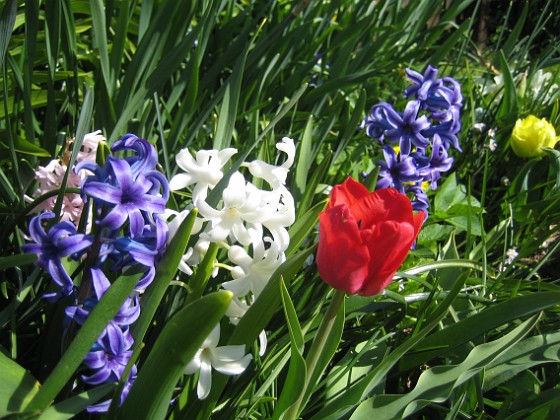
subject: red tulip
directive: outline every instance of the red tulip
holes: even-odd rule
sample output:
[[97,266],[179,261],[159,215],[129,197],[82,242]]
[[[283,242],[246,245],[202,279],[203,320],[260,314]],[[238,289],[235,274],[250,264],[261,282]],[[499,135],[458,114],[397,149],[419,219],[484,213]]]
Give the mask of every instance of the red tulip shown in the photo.
[[317,259],[319,274],[324,281],[334,288],[352,294],[358,293],[365,296],[371,296],[379,293],[389,284],[397,270],[404,261],[424,222],[424,212],[413,213],[411,202],[405,195],[392,188],[381,189],[370,193],[366,187],[349,177],[344,183],[333,188],[327,208],[319,215],[320,231]]

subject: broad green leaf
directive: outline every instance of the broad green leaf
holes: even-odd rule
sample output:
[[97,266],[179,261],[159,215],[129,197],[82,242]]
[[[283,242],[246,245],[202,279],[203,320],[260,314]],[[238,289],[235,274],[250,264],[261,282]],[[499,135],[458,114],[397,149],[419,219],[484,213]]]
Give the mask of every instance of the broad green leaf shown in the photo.
[[453,205],[461,203],[466,199],[466,191],[464,185],[458,185],[457,182],[455,173],[448,176],[444,183],[438,187],[434,202],[434,211],[441,212],[447,212]]
[[503,76],[504,86],[503,99],[498,113],[498,117],[508,118],[513,120],[517,115],[518,110],[517,101],[517,93],[515,83],[505,56],[503,51],[500,49],[499,54],[500,69]]
[[204,256],[203,260],[199,263],[190,279],[189,284],[191,291],[185,300],[185,305],[201,297],[211,276],[214,269],[214,265],[217,254],[220,248],[219,244],[211,242]]
[[307,121],[307,123],[300,142],[299,141],[298,159],[295,171],[295,184],[297,191],[297,198],[301,197],[306,190],[307,180],[309,177],[309,171],[313,160],[312,151],[313,120],[314,116],[310,115]]
[[534,366],[546,363],[556,363],[560,362],[560,332],[553,332],[527,338],[517,343],[515,347],[511,349],[492,362],[485,371],[483,387],[485,391],[490,390],[510,379],[517,374]]
[[241,54],[233,70],[232,74],[226,83],[225,91],[221,108],[218,117],[218,123],[214,137],[213,148],[219,150],[225,149],[230,146],[232,137],[234,130],[238,106],[240,99],[243,77],[248,50],[250,45],[248,44],[246,49]]
[[479,373],[495,359],[509,350],[520,340],[529,333],[536,324],[539,316],[535,315],[504,336],[494,341],[476,346],[462,363],[456,365],[434,367],[422,373],[414,389],[405,395],[392,395],[388,394],[375,396],[364,401],[351,416],[352,420],[363,419],[370,419],[374,415],[383,418],[401,418],[408,417],[432,402],[442,402],[448,399],[454,390]]
[[18,254],[12,256],[0,257],[0,271],[12,267],[18,267],[31,264],[35,262],[37,258],[37,254]]
[[425,363],[454,349],[499,326],[518,319],[529,316],[558,304],[560,300],[560,292],[544,292],[520,296],[492,305],[472,315],[433,334],[422,341],[413,352],[403,357],[400,363],[400,370],[405,371]]
[[[345,303],[346,293],[335,290],[333,294],[327,311],[324,315],[307,357],[306,359],[311,366],[312,370],[308,379],[308,385],[302,401],[301,411],[313,394],[318,383],[325,370],[331,361],[340,343],[344,328],[345,316]],[[318,350],[318,356],[315,362],[310,360],[315,350]],[[321,330],[325,325],[327,333],[325,337],[321,337]],[[320,342],[316,340],[322,338]]]
[[2,69],[4,65],[4,62],[16,18],[17,4],[17,0],[7,0],[4,5],[0,19],[0,69]]
[[133,386],[119,413],[120,418],[164,418],[168,410],[174,389],[187,364],[194,356],[213,329],[224,315],[233,297],[232,293],[228,291],[219,291],[203,297],[195,301],[179,311],[171,319],[167,321],[146,361],[143,365]]
[[20,412],[29,402],[35,395],[39,389],[40,385],[38,381],[27,371],[21,366],[6,355],[0,350],[0,371],[2,372],[0,390],[0,417],[12,413]]
[[105,8],[103,2],[100,0],[89,0],[93,28],[93,44],[97,49],[97,53],[101,66],[101,71],[106,90],[109,96],[111,96],[113,87],[111,84],[111,72],[109,64],[109,58],[107,36],[106,29]]
[[[49,157],[50,155],[46,150],[18,136],[13,137],[14,143],[14,147],[15,151],[24,154],[41,157]],[[0,142],[0,146],[5,149],[9,149],[9,146],[3,142]],[[6,134],[5,135],[5,130],[0,130],[0,138],[4,138]]]
[[288,256],[296,252],[309,236],[317,224],[319,214],[325,207],[325,202],[320,202],[310,209],[300,217],[296,218],[296,220],[289,230],[290,243],[286,252]]

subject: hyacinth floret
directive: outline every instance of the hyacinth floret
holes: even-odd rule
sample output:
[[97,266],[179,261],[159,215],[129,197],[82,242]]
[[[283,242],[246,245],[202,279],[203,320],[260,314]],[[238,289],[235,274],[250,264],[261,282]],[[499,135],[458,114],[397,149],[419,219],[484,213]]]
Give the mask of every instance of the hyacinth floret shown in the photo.
[[29,230],[30,237],[35,242],[22,245],[22,249],[24,252],[37,254],[39,257],[35,264],[48,272],[54,281],[60,288],[59,292],[44,296],[50,299],[55,299],[61,296],[67,296],[71,295],[75,287],[72,280],[64,267],[62,263],[62,258],[70,256],[77,260],[93,243],[93,238],[88,235],[77,233],[75,225],[67,221],[60,222],[54,225],[46,233],[41,225],[41,221],[55,218],[55,214],[51,212],[45,212],[33,218],[30,223]]

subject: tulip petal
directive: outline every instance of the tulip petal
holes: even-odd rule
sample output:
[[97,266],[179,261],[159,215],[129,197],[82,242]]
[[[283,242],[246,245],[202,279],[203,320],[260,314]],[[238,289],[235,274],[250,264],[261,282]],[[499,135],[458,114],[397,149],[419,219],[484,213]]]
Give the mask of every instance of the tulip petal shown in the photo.
[[391,282],[392,278],[397,270],[404,261],[416,237],[415,228],[411,223],[401,223],[390,220],[382,222],[370,229],[362,231],[363,239],[368,246],[371,257],[369,264],[369,275],[360,294],[367,296],[371,296],[379,293]]
[[407,197],[394,188],[386,188],[375,191],[356,201],[350,208],[350,212],[362,227],[367,227],[372,226],[384,220],[389,220],[406,223],[412,223],[412,205]]
[[332,191],[331,191],[329,203],[326,209],[328,209],[341,204],[346,204],[349,208],[358,200],[369,195],[370,193],[366,187],[351,177],[348,177],[345,183],[334,186]]
[[317,256],[317,263],[321,278],[327,283],[336,289],[353,294],[361,290],[368,274],[368,262],[370,257],[368,249],[362,241],[357,221],[352,216],[346,205],[338,205],[327,210],[319,215],[320,223],[320,238]]

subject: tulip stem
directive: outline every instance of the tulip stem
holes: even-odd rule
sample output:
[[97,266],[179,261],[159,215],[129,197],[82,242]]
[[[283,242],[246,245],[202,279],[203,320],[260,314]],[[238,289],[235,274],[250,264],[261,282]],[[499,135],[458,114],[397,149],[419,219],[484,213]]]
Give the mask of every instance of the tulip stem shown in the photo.
[[[286,419],[296,419],[300,412],[302,411],[311,395],[312,389],[318,381],[327,363],[317,364],[322,358],[328,340],[332,332],[337,316],[344,301],[346,293],[342,291],[335,290],[329,306],[321,322],[306,358],[307,373],[304,385],[298,400],[294,403],[286,413]],[[332,356],[333,355],[329,355],[329,360]]]

